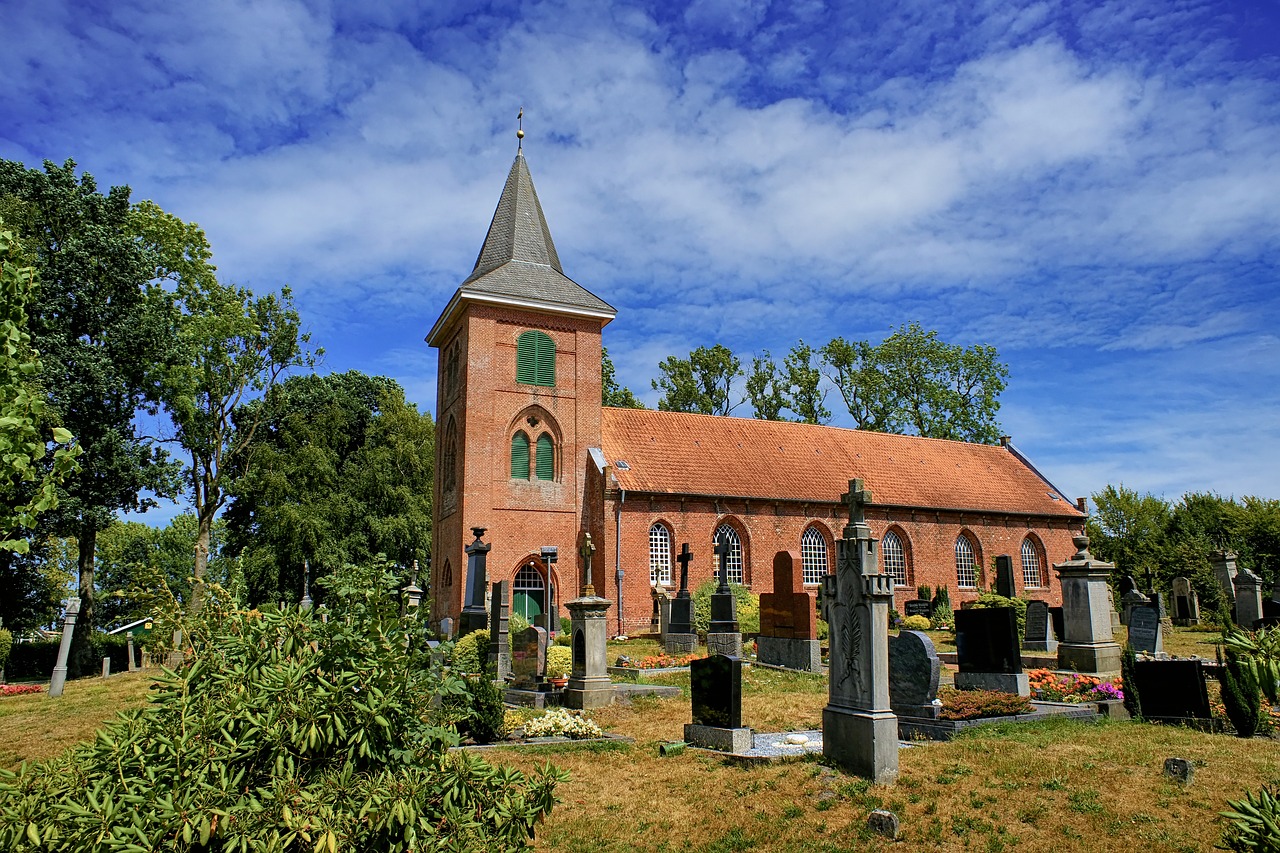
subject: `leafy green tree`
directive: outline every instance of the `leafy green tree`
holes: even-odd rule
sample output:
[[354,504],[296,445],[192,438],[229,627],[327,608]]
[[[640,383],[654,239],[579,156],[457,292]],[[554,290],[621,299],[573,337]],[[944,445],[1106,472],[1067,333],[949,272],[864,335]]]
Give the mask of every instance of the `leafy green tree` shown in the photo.
[[[826,393],[821,387],[822,375],[814,363],[816,352],[801,340],[791,348],[780,367],[767,350],[753,360],[751,371],[747,374],[746,387],[748,399],[752,405],[754,418],[769,420],[789,420],[806,423],[827,423],[832,413],[824,406]],[[783,414],[784,410],[791,412],[790,418]]]
[[768,350],[764,350],[762,355],[753,358],[752,367],[746,378],[746,386],[747,398],[753,408],[753,418],[764,420],[783,420],[782,411],[786,404],[785,395],[779,370]]
[[820,362],[826,369],[825,376],[836,386],[857,429],[890,433],[901,433],[905,429],[896,396],[889,384],[887,375],[881,364],[880,351],[867,341],[850,341],[837,337],[820,349]]
[[1170,518],[1170,508],[1167,502],[1150,494],[1141,494],[1122,485],[1115,486],[1110,485],[1090,497],[1096,510],[1088,523],[1091,552],[1102,559],[1115,563],[1119,574],[1137,576],[1157,566],[1166,542],[1165,536]]
[[637,398],[629,388],[619,385],[616,378],[616,369],[608,353],[607,348],[602,348],[602,404],[609,407],[642,409],[647,407]]
[[39,627],[52,625],[61,613],[63,600],[70,596],[76,568],[76,555],[72,546],[69,554],[61,552],[65,542],[75,542],[57,537],[33,538],[30,548],[24,553],[0,549],[0,618],[5,626],[21,636]]
[[353,371],[325,376],[305,375],[290,377],[235,415],[238,424],[256,425],[255,436],[237,456],[233,495],[225,515],[229,524],[230,551],[243,557],[250,601],[296,600],[301,591],[304,559],[316,578],[343,564],[365,562],[381,552],[403,566],[425,559],[430,547],[435,428],[429,415],[417,413],[395,381]]
[[[32,386],[42,367],[28,334],[26,307],[35,294],[35,270],[19,263],[16,241],[12,232],[0,229],[0,550],[27,554],[30,546],[24,531],[33,529],[39,514],[57,506],[57,487],[78,469],[75,460],[83,448],[73,444],[70,432],[59,427],[49,428],[47,438],[39,426],[45,409],[44,397]],[[42,471],[41,464],[48,457],[47,443],[49,439],[60,445],[54,452],[50,469]]]
[[685,359],[669,356],[659,364],[660,377],[652,382],[652,387],[664,393],[659,402],[659,410],[720,415],[729,415],[742,401],[733,401],[732,385],[734,380],[744,375],[740,360],[725,346],[717,344],[712,347],[698,347]]
[[72,650],[78,660],[88,653],[87,636],[93,625],[95,537],[121,510],[138,511],[156,503],[146,494],[169,495],[174,490],[173,471],[165,452],[142,433],[135,416],[155,401],[155,366],[167,363],[172,340],[165,327],[160,285],[152,281],[158,264],[136,232],[128,187],[115,187],[103,196],[88,173],[77,178],[74,161],[59,167],[46,161],[43,171],[0,160],[0,212],[13,227],[40,280],[40,299],[29,306],[31,339],[43,362],[38,378],[53,418],[74,435],[83,452],[78,473],[66,479],[59,493],[58,507],[44,516],[50,530],[76,537],[81,608]]

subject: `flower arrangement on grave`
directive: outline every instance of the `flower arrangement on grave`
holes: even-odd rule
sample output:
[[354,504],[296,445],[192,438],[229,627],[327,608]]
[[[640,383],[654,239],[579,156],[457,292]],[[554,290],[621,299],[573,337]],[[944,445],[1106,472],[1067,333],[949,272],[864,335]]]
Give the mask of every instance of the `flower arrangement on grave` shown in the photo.
[[1017,715],[1031,712],[1033,708],[1029,698],[999,691],[977,690],[957,690],[953,688],[941,688],[937,695],[942,702],[942,707],[939,713],[939,719],[953,721]]
[[694,653],[682,655],[669,655],[664,652],[637,659],[629,658],[620,658],[618,665],[624,668],[645,669],[668,668],[688,666],[692,660],[704,658],[705,654]]
[[0,696],[10,696],[37,693],[43,692],[43,685],[0,685]]
[[549,710],[543,715],[524,722],[525,737],[550,737],[557,736],[578,739],[602,737],[604,733],[598,724],[582,715],[564,708],[555,708]]
[[1029,686],[1035,697],[1044,701],[1076,703],[1116,700],[1123,700],[1124,696],[1121,678],[1106,680],[1077,673],[1059,674],[1047,669],[1034,669],[1027,673]]
[[567,679],[572,672],[572,654],[570,648],[566,646],[556,645],[548,648],[546,660],[546,678],[551,679]]

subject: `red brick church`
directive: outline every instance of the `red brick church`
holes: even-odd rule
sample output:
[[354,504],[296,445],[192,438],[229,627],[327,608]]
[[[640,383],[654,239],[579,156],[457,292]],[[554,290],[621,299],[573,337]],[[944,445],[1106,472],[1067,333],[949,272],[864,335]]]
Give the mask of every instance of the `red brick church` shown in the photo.
[[602,406],[602,328],[616,316],[615,308],[565,276],[524,157],[517,153],[475,267],[444,308],[425,340],[438,350],[437,444],[431,589],[434,620],[458,616],[464,603],[467,547],[474,527],[487,528],[489,581],[510,580],[514,610],[531,616],[551,610],[567,616],[560,604],[577,596],[585,564],[579,550],[588,532],[595,547],[591,565],[595,592],[613,601],[609,631],[623,634],[648,629],[655,586],[674,592],[680,580],[673,558],[686,541],[695,555],[689,572],[691,589],[713,575],[712,543],[723,537],[730,542],[729,575],[758,593],[771,591],[773,554],[782,549],[801,554],[804,582],[814,588],[834,566],[835,544],[848,515],[839,502],[851,478],[862,477],[874,496],[866,518],[880,540],[883,566],[906,598],[914,598],[917,584],[948,585],[954,607],[994,582],[994,557],[1006,553],[1014,562],[1017,594],[1062,603],[1050,563],[1068,560],[1085,515],[1007,442],[992,446],[822,426]]

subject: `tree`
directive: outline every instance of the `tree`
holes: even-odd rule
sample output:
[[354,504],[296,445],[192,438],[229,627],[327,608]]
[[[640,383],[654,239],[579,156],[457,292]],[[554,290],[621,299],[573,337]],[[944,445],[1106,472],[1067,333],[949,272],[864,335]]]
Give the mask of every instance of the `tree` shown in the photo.
[[1141,494],[1122,485],[1108,487],[1092,495],[1095,512],[1088,522],[1091,551],[1102,559],[1115,563],[1120,574],[1137,574],[1149,568],[1154,569],[1165,543],[1165,535],[1170,516],[1170,509],[1166,501],[1149,494]]
[[[4,627],[21,636],[37,628],[54,624],[61,613],[63,600],[71,595],[75,577],[76,559],[74,540],[57,537],[33,538],[28,550],[24,553],[0,549],[0,614]],[[68,542],[72,545],[69,551],[63,549]]]
[[740,360],[722,345],[718,344],[710,348],[700,347],[692,351],[687,360],[669,356],[659,364],[660,377],[652,382],[652,388],[663,391],[663,396],[659,402],[659,410],[721,415],[729,415],[743,400],[732,401],[732,382],[743,374]]
[[762,355],[753,358],[751,371],[747,374],[746,385],[747,399],[751,403],[754,418],[764,420],[783,420],[782,411],[786,403],[784,390],[779,371],[768,350],[764,350]]
[[887,376],[881,364],[880,350],[866,341],[850,341],[837,337],[829,342],[820,351],[821,364],[829,371],[825,375],[835,385],[857,429],[898,434],[903,431],[903,423],[896,395],[890,387]]
[[[161,377],[161,395],[174,427],[174,439],[187,455],[186,490],[196,515],[197,529],[193,573],[196,583],[190,606],[197,611],[201,603],[200,586],[206,574],[213,520],[228,498],[228,462],[246,451],[253,441],[262,416],[260,409],[250,409],[241,423],[233,422],[233,413],[255,396],[267,393],[290,367],[314,365],[314,358],[305,348],[310,336],[302,333],[290,290],[286,286],[279,295],[254,296],[248,289],[222,283],[200,271],[208,259],[192,265],[192,274],[180,275],[172,302],[171,322],[176,354]],[[199,244],[204,242],[202,233],[187,235]],[[251,463],[250,459],[239,462],[241,471]],[[188,255],[199,257],[199,246]]]
[[[746,387],[748,400],[752,403],[754,418],[770,420],[788,420],[805,423],[827,423],[831,414],[824,405],[826,392],[820,388],[822,376],[814,362],[815,351],[801,340],[788,352],[780,368],[766,349],[762,356],[754,357],[751,371],[747,374]],[[783,415],[784,410],[791,412],[790,417]]]
[[602,348],[602,402],[604,406],[641,409],[646,408],[642,402],[637,398],[629,388],[619,385],[616,379],[616,370],[606,348]]
[[42,297],[30,307],[30,333],[43,365],[37,380],[47,396],[50,412],[83,448],[79,472],[65,481],[58,495],[58,507],[44,517],[50,530],[76,537],[81,607],[72,653],[81,659],[88,651],[87,635],[93,624],[95,536],[122,510],[141,511],[156,502],[145,494],[170,495],[174,470],[163,451],[140,432],[135,415],[156,400],[153,366],[167,363],[171,339],[166,333],[160,287],[152,281],[157,265],[144,242],[138,239],[127,187],[113,187],[106,196],[99,193],[91,174],[76,176],[74,161],[60,167],[46,161],[43,171],[28,169],[21,163],[0,161],[0,210],[17,231],[23,250],[37,270]]
[[[16,240],[12,232],[0,230],[0,552],[28,553],[30,543],[22,531],[34,528],[38,515],[57,506],[57,487],[78,469],[75,459],[83,449],[73,444],[70,432],[60,427],[51,427],[46,438],[39,425],[46,408],[42,395],[31,385],[42,369],[27,329],[26,306],[35,294],[35,270],[18,264]],[[52,456],[50,469],[42,471],[40,467],[46,458],[49,439],[59,445]]]
[[258,424],[256,435],[235,460],[236,476],[231,488],[233,496],[225,514],[229,526],[230,552],[243,557],[251,601],[297,600],[301,592],[304,559],[315,579],[346,563],[361,563],[381,553],[407,568],[414,560],[424,560],[430,548],[434,437],[433,421],[405,401],[403,389],[393,380],[351,372],[321,376],[307,375],[290,377],[236,415],[237,423]]

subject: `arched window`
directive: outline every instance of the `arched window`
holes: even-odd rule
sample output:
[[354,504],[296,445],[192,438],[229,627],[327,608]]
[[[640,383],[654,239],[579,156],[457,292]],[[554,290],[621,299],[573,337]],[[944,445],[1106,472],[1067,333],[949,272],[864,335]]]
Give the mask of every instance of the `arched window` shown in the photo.
[[[713,540],[714,545],[726,541],[730,547],[727,557],[727,578],[730,582],[740,584],[744,583],[742,551],[741,540],[736,530],[730,524],[723,524],[716,530]],[[718,578],[719,574],[719,556],[716,555],[714,565],[714,576]]]
[[442,465],[443,471],[443,489],[446,494],[452,493],[456,487],[457,444],[456,421],[450,416],[445,432],[445,436]]
[[1023,541],[1021,547],[1021,558],[1023,577],[1024,588],[1039,588],[1043,586],[1042,567],[1039,552],[1031,536],[1027,536]]
[[538,436],[536,444],[535,466],[536,476],[538,480],[554,480],[554,445],[551,436],[545,432]]
[[518,431],[512,438],[511,447],[511,478],[516,479],[528,480],[530,476],[530,445],[528,435],[522,431]]
[[543,614],[545,605],[545,585],[541,574],[533,564],[525,564],[516,574],[512,584],[512,612],[519,613],[532,625],[534,617]]
[[450,561],[446,560],[441,575],[441,584],[443,588],[448,588],[453,586],[453,578],[451,565]]
[[883,538],[881,548],[883,556],[884,571],[892,577],[895,587],[905,587],[908,583],[908,577],[906,553],[902,540],[895,531],[890,530]]
[[973,544],[966,535],[962,534],[956,538],[955,547],[956,573],[958,587],[962,589],[975,589],[977,585],[977,577],[975,551]]
[[803,533],[801,543],[802,567],[802,580],[805,585],[813,585],[821,583],[823,578],[828,572],[827,549],[826,541],[821,532],[815,527],[809,527]]
[[517,343],[517,364],[516,379],[517,383],[551,387],[555,386],[555,344],[551,337],[541,331],[526,331],[519,336]]
[[671,534],[667,527],[660,523],[656,523],[651,526],[649,534],[650,556],[650,585],[671,585]]

